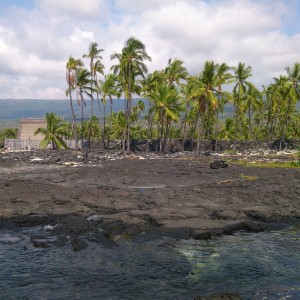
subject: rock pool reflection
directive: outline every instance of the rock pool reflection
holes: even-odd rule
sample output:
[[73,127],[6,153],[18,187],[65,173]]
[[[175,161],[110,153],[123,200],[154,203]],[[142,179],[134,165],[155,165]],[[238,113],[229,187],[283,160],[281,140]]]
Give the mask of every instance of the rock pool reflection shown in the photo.
[[201,242],[192,240],[178,242],[177,246],[180,251],[190,261],[192,269],[189,278],[194,289],[201,291],[205,286],[205,294],[211,294],[216,292],[225,292],[230,291],[237,292],[246,299],[300,299],[300,251],[300,234],[298,230],[283,230],[285,231],[273,232],[252,233],[240,232],[230,236],[226,236]]
[[61,247],[35,248],[29,239],[34,235],[45,234],[43,227],[0,230],[0,280],[1,284],[0,299],[15,299],[115,299],[193,299],[195,296],[229,292],[240,294],[244,299],[300,299],[300,230],[287,230],[275,232],[249,233],[241,232],[231,236],[225,236],[205,241],[187,240],[177,241],[165,238],[158,240],[144,242],[119,240],[110,247],[102,247],[99,243],[88,242],[88,248],[75,253],[69,243]]

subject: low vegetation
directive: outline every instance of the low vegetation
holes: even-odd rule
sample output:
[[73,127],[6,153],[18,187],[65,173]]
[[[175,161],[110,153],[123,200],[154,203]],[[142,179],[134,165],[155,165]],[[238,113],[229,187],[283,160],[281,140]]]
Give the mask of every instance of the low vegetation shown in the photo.
[[10,128],[5,128],[1,130],[0,131],[0,147],[3,148],[4,146],[5,138],[12,139],[18,138],[17,137],[17,135],[18,129]]
[[238,159],[240,160],[229,160],[231,165],[232,164],[241,165],[249,167],[276,168],[290,168],[299,167],[300,165],[298,165],[295,161],[289,160],[285,161],[267,160],[252,161],[243,159]]
[[299,146],[297,155],[297,159],[296,160],[292,162],[292,165],[296,167],[300,167],[300,146]]

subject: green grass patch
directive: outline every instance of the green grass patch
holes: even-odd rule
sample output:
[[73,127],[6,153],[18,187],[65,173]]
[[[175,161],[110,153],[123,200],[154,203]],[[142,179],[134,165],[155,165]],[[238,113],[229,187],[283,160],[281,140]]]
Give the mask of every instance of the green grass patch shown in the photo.
[[242,174],[239,176],[243,179],[251,181],[259,179],[259,177],[257,176],[253,176]]
[[295,168],[299,166],[292,161],[281,162],[277,161],[276,162],[268,161],[256,161],[238,160],[233,160],[228,162],[233,165],[240,165],[248,167],[252,167],[271,168]]
[[297,156],[297,160],[292,162],[292,164],[293,166],[298,168],[299,166],[300,168],[300,148],[299,146]]

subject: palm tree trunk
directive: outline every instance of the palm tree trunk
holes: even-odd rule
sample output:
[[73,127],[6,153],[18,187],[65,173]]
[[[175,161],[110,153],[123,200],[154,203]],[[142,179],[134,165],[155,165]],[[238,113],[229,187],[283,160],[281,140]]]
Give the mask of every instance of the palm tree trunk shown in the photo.
[[92,122],[93,112],[94,108],[93,110],[94,99],[92,93],[91,96],[91,104],[90,119],[90,124],[88,128],[88,148],[90,147],[91,137],[91,126]]
[[84,115],[83,117],[84,107],[83,107],[84,105],[82,101],[81,106],[81,149],[83,149],[83,123]]
[[252,141],[253,137],[252,130],[251,110],[251,104],[249,100],[248,108],[248,112],[249,128],[250,138]]
[[122,137],[123,149],[124,154],[126,151],[126,142],[128,127],[128,118],[129,112],[128,114],[129,106],[129,101],[127,98],[125,101],[125,124],[124,133]]
[[131,116],[132,98],[131,92],[129,96],[128,111],[128,120],[127,141],[127,150],[129,153],[130,149],[130,128],[131,124],[130,120]]
[[238,105],[239,104],[235,103],[234,114],[234,141],[233,148],[234,152],[236,150],[236,146],[237,132],[237,127],[238,111]]
[[[103,135],[101,134],[102,132],[101,115],[101,106],[98,92],[97,94],[97,102],[98,106],[99,118],[99,127],[101,136]],[[99,138],[99,144],[100,142],[100,136]]]
[[218,137],[217,137],[219,129],[219,111],[217,108],[216,113],[216,124],[215,129],[214,138],[212,142],[213,143],[212,148],[213,146],[213,151],[217,151],[218,145]]
[[187,120],[186,122],[187,114],[188,113],[185,113],[184,120],[183,128],[182,141],[182,152],[186,151],[185,150],[184,148],[186,136],[186,128]]
[[91,107],[90,116],[91,120],[94,113],[94,99],[92,95],[91,96]]
[[196,153],[199,154],[200,150],[200,146],[202,138],[202,134],[201,125],[202,121],[201,123],[201,118],[199,118],[198,123],[198,133],[197,146]]
[[110,99],[110,127],[108,135],[107,147],[109,150],[110,146],[110,137],[112,125],[112,112],[113,114],[112,106],[113,102],[111,94],[109,97]]
[[161,126],[160,141],[160,154],[162,154],[163,150],[163,141],[164,125],[164,118],[162,113],[161,118]]
[[195,122],[193,128],[193,132],[192,139],[191,144],[192,142],[191,148],[191,152],[195,151],[194,150],[194,145],[195,139],[197,128],[198,122],[200,117],[200,113],[198,110]]
[[148,103],[149,102],[148,116],[147,119],[147,135],[146,146],[146,150],[145,148],[146,153],[148,153],[149,141],[150,137],[151,121],[151,112],[150,114],[151,108],[151,103],[149,99]]
[[170,123],[169,125],[169,121],[167,118],[166,122],[166,126],[164,138],[163,145],[163,152],[165,152],[165,150],[167,143],[169,133]]
[[285,132],[285,127],[287,123],[288,115],[290,110],[291,102],[291,98],[289,97],[288,107],[287,108],[284,119],[281,130],[280,137],[279,150],[282,150],[282,143],[284,138]]
[[71,108],[73,123],[74,137],[75,145],[75,149],[77,150],[79,149],[78,144],[78,139],[76,123],[76,119],[74,110],[72,97],[71,90],[71,86],[69,85],[70,104]]
[[106,119],[106,104],[104,104],[103,109],[103,122],[102,133],[102,137],[103,149],[106,149],[105,140],[105,135]]

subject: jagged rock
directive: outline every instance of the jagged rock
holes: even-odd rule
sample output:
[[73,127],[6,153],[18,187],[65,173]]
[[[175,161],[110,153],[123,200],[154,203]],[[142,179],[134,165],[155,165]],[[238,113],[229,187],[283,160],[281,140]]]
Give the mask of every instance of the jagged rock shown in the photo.
[[210,168],[213,169],[227,168],[228,167],[228,163],[225,162],[227,161],[221,160],[215,160],[212,162],[210,162]]
[[214,294],[209,296],[199,297],[199,296],[193,299],[195,300],[240,300],[242,299],[240,295],[233,293],[226,293],[222,294]]
[[193,238],[197,240],[207,240],[211,238],[212,236],[212,232],[210,231],[196,230],[194,233]]
[[73,251],[80,251],[88,247],[88,244],[83,240],[78,238],[78,237],[71,239],[71,243]]
[[48,248],[52,246],[48,243],[43,241],[36,240],[32,240],[32,243],[34,247],[39,248]]

